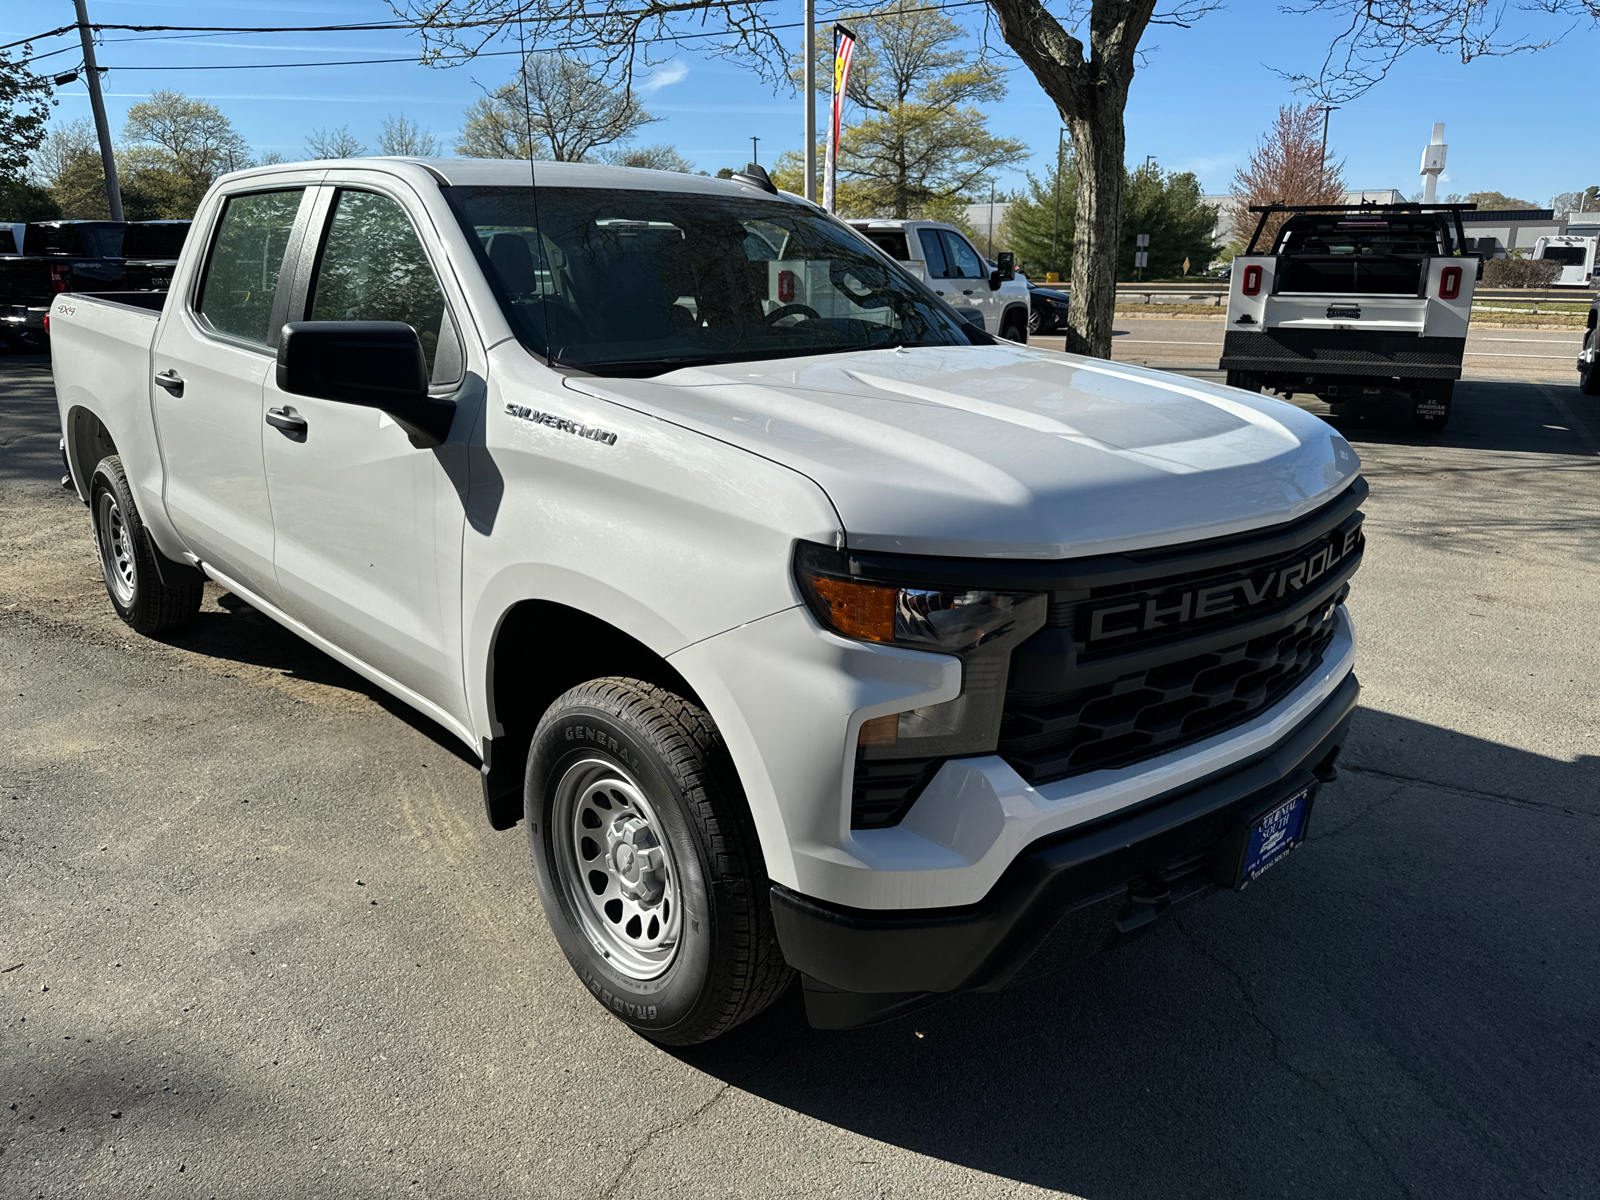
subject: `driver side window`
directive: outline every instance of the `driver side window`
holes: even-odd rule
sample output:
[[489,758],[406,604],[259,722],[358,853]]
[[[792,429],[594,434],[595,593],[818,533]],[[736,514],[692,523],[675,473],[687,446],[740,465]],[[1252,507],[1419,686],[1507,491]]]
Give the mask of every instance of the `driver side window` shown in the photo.
[[965,279],[981,279],[987,276],[982,261],[965,239],[958,234],[948,231],[939,231],[950,265],[949,277]]
[[417,331],[433,384],[450,384],[462,379],[464,355],[443,295],[420,241],[402,207],[390,197],[364,191],[340,190],[315,275],[307,320],[316,321],[401,321]]

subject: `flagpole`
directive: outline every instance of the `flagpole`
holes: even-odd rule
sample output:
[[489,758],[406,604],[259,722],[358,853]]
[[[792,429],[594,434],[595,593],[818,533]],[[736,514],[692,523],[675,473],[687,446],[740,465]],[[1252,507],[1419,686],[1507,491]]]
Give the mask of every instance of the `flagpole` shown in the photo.
[[816,150],[817,136],[815,102],[815,69],[816,65],[815,42],[815,0],[805,0],[804,7],[805,24],[804,33],[804,158],[805,170],[803,194],[806,199],[815,203],[817,199],[817,173]]

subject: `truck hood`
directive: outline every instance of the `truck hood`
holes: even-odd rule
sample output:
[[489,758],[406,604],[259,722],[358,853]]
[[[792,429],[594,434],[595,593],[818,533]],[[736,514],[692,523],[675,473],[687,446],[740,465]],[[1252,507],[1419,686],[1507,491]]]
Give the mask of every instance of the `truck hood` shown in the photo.
[[838,511],[849,548],[950,556],[1045,559],[1137,549],[1236,533],[1296,518],[1341,492],[1359,472],[1359,460],[1347,442],[1324,422],[1283,401],[1144,368],[1015,345],[884,350],[686,369],[647,379],[568,377],[567,386],[724,440],[801,472],[821,486]]

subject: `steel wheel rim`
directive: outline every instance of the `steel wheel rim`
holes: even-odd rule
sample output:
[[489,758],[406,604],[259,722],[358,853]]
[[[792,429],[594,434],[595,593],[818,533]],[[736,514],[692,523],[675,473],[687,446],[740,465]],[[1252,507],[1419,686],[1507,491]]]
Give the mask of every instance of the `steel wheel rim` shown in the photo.
[[114,598],[124,607],[131,607],[134,597],[137,575],[130,534],[114,495],[103,490],[99,496],[97,512],[98,539],[103,575]]
[[557,872],[567,905],[590,942],[618,972],[641,982],[661,976],[674,962],[680,942],[682,904],[678,870],[658,815],[633,775],[617,763],[596,757],[580,759],[565,770],[555,787],[550,835],[554,843]]

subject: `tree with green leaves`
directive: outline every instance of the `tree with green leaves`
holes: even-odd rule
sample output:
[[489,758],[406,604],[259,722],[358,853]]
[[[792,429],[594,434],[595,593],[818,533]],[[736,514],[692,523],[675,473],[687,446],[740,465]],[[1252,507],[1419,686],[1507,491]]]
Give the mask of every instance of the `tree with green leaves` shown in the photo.
[[156,90],[148,100],[130,107],[124,129],[124,147],[118,159],[118,176],[123,182],[124,208],[129,209],[129,192],[142,195],[148,217],[191,218],[205,192],[219,175],[251,165],[249,148],[220,108],[210,102],[167,90]]
[[480,99],[467,111],[456,149],[463,156],[490,158],[531,158],[575,162],[588,161],[599,150],[630,138],[640,128],[654,121],[630,87],[615,88],[578,59],[553,54],[529,54],[518,76]]
[[1000,227],[999,242],[1017,255],[1019,266],[1037,283],[1053,272],[1064,280],[1070,273],[1071,267],[1078,182],[1073,158],[1069,151],[1041,177],[1029,172],[1026,188],[1012,198]]
[[[946,209],[979,191],[997,169],[1022,161],[1028,150],[1021,141],[992,134],[979,104],[1001,101],[1007,92],[1003,70],[995,61],[965,48],[966,32],[956,21],[916,0],[897,1],[840,19],[856,33],[857,41],[846,97],[848,110],[838,158],[838,179],[849,186],[851,212],[901,218],[925,215],[928,205],[942,201]],[[819,39],[818,60],[831,60],[831,45]],[[824,80],[819,92],[826,95],[832,83]],[[804,81],[796,67],[796,82]]]
[[1203,271],[1218,250],[1212,236],[1216,217],[1215,209],[1204,203],[1202,189],[1196,176],[1187,172],[1165,172],[1157,165],[1145,165],[1132,172],[1123,186],[1124,209],[1118,261],[1119,279],[1133,279],[1137,234],[1149,234],[1148,263],[1141,273],[1144,278],[1169,278],[1181,276],[1185,260],[1193,271]]
[[26,174],[31,158],[45,138],[49,110],[54,104],[51,81],[31,71],[25,63],[33,51],[30,44],[19,47],[21,62],[12,59],[10,50],[0,50],[0,178],[20,183]]

